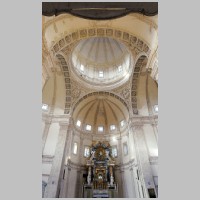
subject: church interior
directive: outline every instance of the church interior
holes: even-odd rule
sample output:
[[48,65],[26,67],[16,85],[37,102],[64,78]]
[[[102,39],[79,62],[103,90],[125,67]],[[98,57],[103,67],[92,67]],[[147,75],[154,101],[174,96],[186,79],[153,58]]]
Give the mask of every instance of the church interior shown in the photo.
[[42,9],[42,137],[42,198],[158,198],[158,2],[126,2],[122,3],[112,2],[103,3],[85,2],[79,3],[67,2],[42,2]]

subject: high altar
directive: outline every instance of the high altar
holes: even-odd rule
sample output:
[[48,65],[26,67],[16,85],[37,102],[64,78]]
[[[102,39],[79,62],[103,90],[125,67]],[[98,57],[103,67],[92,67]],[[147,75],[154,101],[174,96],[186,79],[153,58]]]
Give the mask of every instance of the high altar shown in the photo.
[[115,165],[115,162],[112,156],[110,144],[108,142],[104,141],[105,142],[93,142],[92,146],[91,147],[91,152],[90,156],[87,160],[86,165],[88,170],[87,179],[83,186],[83,197],[86,198],[112,198],[117,197],[118,187],[117,189],[117,184],[115,181],[114,176],[113,169]]

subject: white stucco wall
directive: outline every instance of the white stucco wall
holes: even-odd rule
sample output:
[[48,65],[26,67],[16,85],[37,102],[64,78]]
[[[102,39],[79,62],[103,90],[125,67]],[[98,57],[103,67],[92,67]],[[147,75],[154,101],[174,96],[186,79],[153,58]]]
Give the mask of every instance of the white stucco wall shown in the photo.
[[144,133],[145,137],[145,141],[148,149],[149,155],[150,156],[158,156],[158,148],[157,141],[155,135],[154,130],[152,126],[152,125],[147,124],[143,126]]
[[43,155],[51,155],[53,156],[55,152],[57,142],[58,138],[59,130],[60,128],[59,123],[52,123],[50,126],[46,142],[43,153]]

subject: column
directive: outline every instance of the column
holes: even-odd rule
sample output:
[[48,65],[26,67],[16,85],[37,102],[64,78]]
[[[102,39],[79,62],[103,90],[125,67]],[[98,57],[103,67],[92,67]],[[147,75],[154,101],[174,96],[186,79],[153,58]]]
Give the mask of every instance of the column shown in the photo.
[[47,187],[45,191],[44,197],[47,198],[57,198],[58,194],[58,190],[60,174],[62,166],[64,153],[65,146],[66,142],[68,127],[69,123],[67,122],[60,122],[60,129],[59,133],[58,140],[56,147],[55,155],[53,161],[50,175],[48,181]]
[[134,137],[136,145],[137,159],[140,171],[142,172],[142,176],[144,177],[139,177],[140,179],[140,181],[143,186],[144,192],[144,196],[145,198],[149,198],[148,191],[149,188],[153,188],[155,191],[155,187],[153,179],[151,167],[149,161],[149,159],[148,150],[146,146],[144,132],[142,126],[143,125],[134,125]]

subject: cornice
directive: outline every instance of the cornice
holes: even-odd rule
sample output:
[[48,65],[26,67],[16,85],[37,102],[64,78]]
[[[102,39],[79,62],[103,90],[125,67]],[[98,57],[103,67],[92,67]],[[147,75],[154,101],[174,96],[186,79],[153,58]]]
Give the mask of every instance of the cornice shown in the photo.
[[158,123],[158,115],[155,115],[151,116],[135,116],[130,118],[129,125],[132,126],[141,126],[147,124],[157,125]]
[[150,164],[154,165],[158,165],[158,156],[152,156],[148,158],[150,159],[149,160]]
[[68,168],[80,170],[85,170],[86,169],[86,165],[82,165],[71,161],[72,160],[68,160],[67,164],[64,165]]
[[137,165],[135,159],[131,159],[131,160],[125,163],[120,163],[122,164],[115,165],[115,170],[121,170],[128,169],[132,169],[132,167],[136,167]]
[[46,113],[42,113],[42,120],[48,123],[52,123],[61,122],[62,124],[62,122],[64,123],[65,122],[69,124],[73,123],[71,121],[71,116],[67,114],[59,115],[52,114]]
[[54,156],[50,155],[42,155],[42,163],[52,164]]

